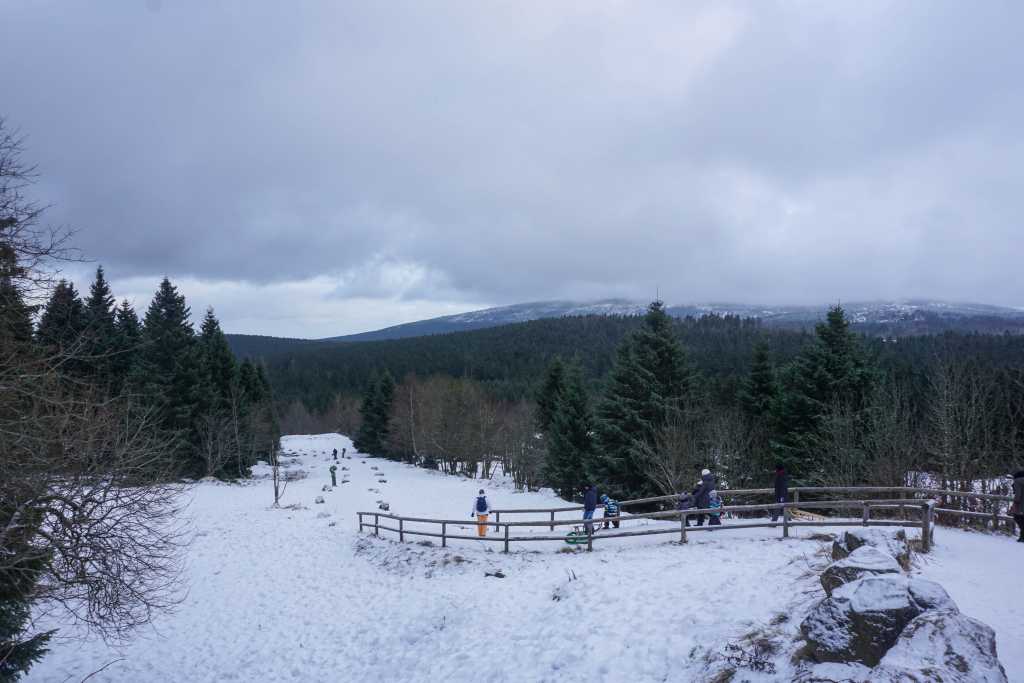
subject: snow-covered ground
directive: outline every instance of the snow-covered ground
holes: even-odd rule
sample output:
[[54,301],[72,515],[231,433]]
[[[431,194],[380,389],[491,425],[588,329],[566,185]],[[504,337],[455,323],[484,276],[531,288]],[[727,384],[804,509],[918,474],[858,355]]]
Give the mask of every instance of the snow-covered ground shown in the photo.
[[[124,646],[109,646],[95,640],[56,642],[52,653],[31,671],[28,681],[76,681],[118,659],[90,681],[629,681],[703,681],[721,669],[724,646],[754,632],[793,632],[809,602],[822,594],[816,572],[826,564],[822,543],[809,537],[823,529],[802,529],[785,541],[775,529],[757,529],[691,534],[689,544],[678,545],[671,534],[596,543],[594,553],[564,553],[560,542],[520,543],[506,556],[498,544],[456,540],[446,549],[357,533],[355,511],[375,510],[381,498],[398,514],[465,520],[464,534],[476,533],[469,514],[480,483],[382,460],[358,457],[340,462],[338,476],[351,481],[325,493],[331,448],[354,450],[349,439],[335,435],[285,437],[284,450],[299,454],[291,470],[305,469],[309,477],[289,484],[282,503],[296,509],[271,509],[271,483],[264,478],[241,486],[204,482],[193,488],[190,508],[196,536],[188,552],[189,593],[175,614],[163,615]],[[936,551],[919,563],[922,574],[943,584],[965,613],[989,623],[997,631],[999,652],[1011,680],[1024,682],[1024,620],[1018,590],[1024,547],[1003,538],[939,528]],[[563,504],[549,492],[517,493],[506,481],[484,484],[493,507],[551,507]],[[774,675],[746,673],[734,680],[790,680],[782,669]]]

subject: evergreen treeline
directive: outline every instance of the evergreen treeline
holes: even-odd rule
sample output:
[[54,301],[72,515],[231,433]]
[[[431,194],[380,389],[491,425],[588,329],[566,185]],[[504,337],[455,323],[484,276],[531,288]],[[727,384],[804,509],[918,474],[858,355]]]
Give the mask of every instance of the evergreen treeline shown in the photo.
[[[776,463],[786,466],[794,484],[851,485],[896,485],[926,483],[965,488],[1002,474],[1019,462],[1024,445],[1024,337],[954,333],[896,340],[869,339],[853,332],[841,307],[833,308],[812,335],[763,329],[755,322],[713,317],[675,322],[656,301],[643,318],[606,319],[608,334],[594,347],[600,358],[569,354],[589,342],[585,337],[570,342],[558,334],[601,324],[598,318],[562,319],[434,338],[369,344],[358,354],[346,349],[343,356],[380,361],[363,397],[356,445],[366,452],[423,463],[474,476],[490,473],[497,462],[523,486],[549,485],[569,499],[588,481],[623,499],[678,492],[691,488],[703,466],[715,469],[726,486],[765,486]],[[459,377],[407,374],[397,386],[391,376],[388,349],[418,350],[468,349],[503,332],[509,335],[494,354],[463,359],[478,370]],[[524,340],[533,329],[542,331],[529,359]],[[520,382],[534,388],[525,398],[510,390]],[[546,364],[536,375],[517,376],[541,360]],[[424,356],[425,367],[448,355]],[[618,336],[613,351],[606,350],[606,340]],[[291,372],[302,365],[298,357],[290,358]],[[561,357],[555,339],[566,343]],[[495,378],[502,366],[507,382]]]
[[212,310],[208,310],[198,333],[194,330],[185,298],[167,278],[163,279],[141,321],[127,300],[117,305],[101,266],[86,296],[83,300],[71,282],[59,281],[41,310],[34,334],[35,345],[44,353],[61,359],[61,372],[70,381],[87,383],[109,397],[129,393],[143,410],[154,410],[165,437],[169,441],[176,471],[187,477],[214,476],[228,478],[247,476],[251,464],[276,443],[277,431],[273,416],[270,385],[262,367],[247,359],[238,363]]

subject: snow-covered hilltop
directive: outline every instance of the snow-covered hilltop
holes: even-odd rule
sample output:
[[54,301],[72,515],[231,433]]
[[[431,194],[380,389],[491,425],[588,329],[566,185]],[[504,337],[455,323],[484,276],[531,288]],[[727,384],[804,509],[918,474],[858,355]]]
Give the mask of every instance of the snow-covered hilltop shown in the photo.
[[[518,492],[505,480],[469,480],[361,455],[338,462],[338,488],[327,490],[332,449],[355,451],[348,439],[334,434],[283,439],[288,471],[298,478],[287,485],[280,509],[271,509],[272,493],[265,466],[256,468],[256,480],[242,485],[202,482],[194,487],[189,511],[196,535],[188,556],[189,593],[176,614],[159,616],[150,628],[120,647],[96,641],[54,643],[53,653],[32,670],[29,681],[77,680],[113,661],[95,680],[106,681],[534,681],[709,681],[728,666],[729,644],[752,642],[750,637],[790,637],[814,604],[825,596],[818,579],[829,545],[812,537],[828,528],[798,529],[786,540],[770,528],[694,534],[684,547],[659,536],[620,539],[595,546],[594,553],[561,553],[561,542],[518,544],[506,556],[498,545],[469,540],[451,541],[449,548],[357,533],[355,512],[376,510],[382,500],[397,514],[467,520],[463,533],[474,534],[470,512],[477,488],[484,487],[493,507],[552,507],[564,504],[549,491]],[[1022,547],[1003,537],[938,528],[933,553],[919,557],[911,575],[940,582],[963,612],[994,627],[1001,659],[1012,681],[1024,681],[1024,627],[1017,598]],[[740,668],[739,681],[789,681],[793,674],[782,660],[774,674]]]
[[[350,341],[366,341],[403,338],[487,328],[539,319],[589,315],[638,315],[646,309],[646,302],[617,299],[589,302],[555,301],[526,303],[490,308],[409,323],[334,339]],[[842,302],[850,320],[857,325],[895,326],[894,331],[904,329],[909,332],[934,331],[948,327],[980,328],[984,330],[1003,321],[1011,329],[1024,328],[1024,310],[1020,309],[972,303],[955,303],[931,300],[903,300],[899,301]],[[668,313],[679,318],[712,314],[756,318],[774,326],[807,326],[822,319],[830,305],[804,306],[774,306],[733,303],[700,303],[696,304],[672,304],[667,306]]]

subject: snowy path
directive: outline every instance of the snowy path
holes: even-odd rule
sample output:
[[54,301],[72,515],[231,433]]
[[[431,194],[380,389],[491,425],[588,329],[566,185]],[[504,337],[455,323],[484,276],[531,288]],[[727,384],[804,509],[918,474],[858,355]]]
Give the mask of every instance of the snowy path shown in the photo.
[[[296,452],[309,478],[289,484],[283,504],[301,503],[303,510],[271,510],[271,485],[265,480],[242,486],[202,483],[194,489],[191,509],[197,536],[189,552],[189,594],[177,613],[163,616],[121,649],[97,642],[57,643],[52,654],[31,672],[28,681],[77,681],[113,659],[124,657],[91,681],[560,681],[706,681],[705,657],[721,653],[725,644],[808,602],[820,589],[809,567],[822,564],[821,543],[805,538],[782,539],[764,528],[693,536],[685,547],[670,543],[671,536],[656,536],[595,545],[595,553],[562,554],[557,543],[520,544],[509,556],[498,552],[500,545],[463,541],[445,549],[358,535],[354,512],[375,509],[378,497],[388,501],[394,512],[466,520],[469,533],[471,504],[479,483],[376,459],[342,461],[352,482],[322,494],[332,447],[353,449],[347,438],[326,435],[286,438],[285,449]],[[1010,557],[1021,548],[998,539],[940,529],[937,549],[923,573],[944,583],[965,612],[989,622],[1000,633],[999,649],[1013,681],[1024,675],[1024,639],[1019,612],[1013,608],[1010,562],[989,573],[993,555]],[[559,504],[551,492],[519,493],[502,481],[485,485],[494,507],[549,507]],[[326,504],[312,503],[317,494],[326,496]],[[484,576],[500,569],[505,579]]]

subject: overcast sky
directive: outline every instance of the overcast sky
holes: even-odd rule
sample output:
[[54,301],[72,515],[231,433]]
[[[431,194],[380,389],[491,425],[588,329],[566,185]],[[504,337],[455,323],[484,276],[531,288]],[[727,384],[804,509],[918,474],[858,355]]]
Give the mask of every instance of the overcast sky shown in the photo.
[[195,312],[213,304],[228,331],[310,337],[336,335],[491,305],[560,298],[650,298],[657,289],[668,302],[805,303],[917,296],[1024,306],[1024,46],[1024,3],[1016,1],[694,2],[276,2],[0,0],[0,114],[27,136],[28,158],[40,167],[36,193],[51,206],[49,221],[78,229],[77,245],[109,271],[117,293],[144,307],[163,274],[180,284]]

